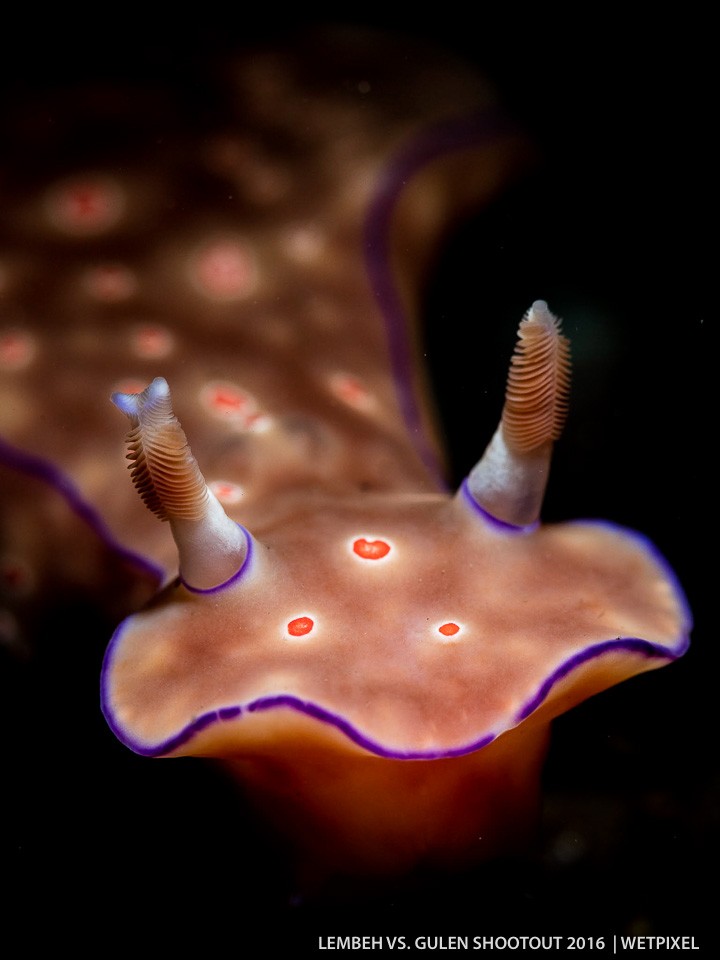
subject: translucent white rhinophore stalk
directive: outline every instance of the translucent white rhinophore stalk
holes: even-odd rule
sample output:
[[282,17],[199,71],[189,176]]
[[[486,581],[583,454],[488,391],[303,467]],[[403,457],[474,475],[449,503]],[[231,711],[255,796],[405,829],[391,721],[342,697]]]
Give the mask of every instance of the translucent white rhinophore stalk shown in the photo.
[[241,568],[247,554],[248,544],[244,530],[227,517],[220,503],[209,489],[191,452],[185,434],[173,411],[169,387],[164,378],[157,378],[140,394],[114,393],[111,400],[129,417],[132,427],[128,437],[130,467],[133,481],[146,505],[162,520],[169,521],[179,554],[181,577],[187,585],[198,590],[211,589],[227,581]]
[[560,322],[549,310],[545,301],[535,301],[520,323],[517,342],[508,374],[505,403],[500,424],[482,458],[469,474],[467,485],[469,492],[480,507],[498,520],[518,526],[531,525],[538,519],[547,483],[553,442],[559,437],[566,417],[570,377],[570,354],[568,341],[561,333]]

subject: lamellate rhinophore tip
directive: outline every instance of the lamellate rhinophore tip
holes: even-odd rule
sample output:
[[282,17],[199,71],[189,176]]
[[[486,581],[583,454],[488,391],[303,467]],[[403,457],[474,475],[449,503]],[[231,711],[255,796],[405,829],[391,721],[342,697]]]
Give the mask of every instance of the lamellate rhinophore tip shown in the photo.
[[501,421],[482,458],[469,474],[465,487],[476,504],[488,514],[504,523],[519,527],[530,526],[538,520],[547,483],[553,442],[560,436],[567,415],[570,378],[570,342],[562,335],[560,321],[549,309],[545,301],[537,300],[528,310],[518,328],[518,339],[511,360]]
[[181,578],[191,589],[210,590],[226,582],[244,565],[250,543],[244,531],[226,515],[220,503],[208,487],[188,444],[186,436],[173,410],[169,386],[163,378],[157,377],[139,394],[114,393],[111,401],[130,418],[131,429],[127,439],[132,480],[146,506],[162,520],[169,522],[179,553]]

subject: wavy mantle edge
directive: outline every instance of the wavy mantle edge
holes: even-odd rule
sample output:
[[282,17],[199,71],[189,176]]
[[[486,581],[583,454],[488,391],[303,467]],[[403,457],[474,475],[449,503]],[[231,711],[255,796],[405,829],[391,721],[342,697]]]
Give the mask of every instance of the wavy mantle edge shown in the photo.
[[138,755],[150,757],[160,757],[171,753],[190,741],[198,734],[213,724],[231,721],[263,711],[286,708],[335,728],[349,740],[369,753],[385,759],[402,760],[437,760],[462,756],[478,751],[529,717],[547,698],[555,685],[581,666],[606,654],[620,651],[642,655],[649,659],[660,659],[671,662],[681,657],[689,647],[688,632],[683,632],[674,646],[666,646],[638,638],[619,638],[596,643],[566,659],[548,674],[535,691],[501,730],[486,732],[467,742],[444,750],[402,750],[388,746],[368,735],[359,727],[340,714],[313,700],[308,700],[289,693],[268,694],[245,703],[229,704],[206,712],[196,717],[170,737],[153,744],[145,743],[131,736],[116,718],[110,705],[109,680],[113,654],[129,618],[116,629],[107,651],[101,672],[101,709],[110,728],[118,739]]

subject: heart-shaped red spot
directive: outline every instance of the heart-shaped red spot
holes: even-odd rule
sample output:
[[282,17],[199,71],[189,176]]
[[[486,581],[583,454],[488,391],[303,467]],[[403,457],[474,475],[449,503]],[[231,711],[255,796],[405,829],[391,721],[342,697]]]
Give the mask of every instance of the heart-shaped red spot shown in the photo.
[[364,538],[360,538],[353,542],[353,550],[360,558],[375,560],[385,557],[390,551],[390,546],[387,542],[380,540],[369,541]]

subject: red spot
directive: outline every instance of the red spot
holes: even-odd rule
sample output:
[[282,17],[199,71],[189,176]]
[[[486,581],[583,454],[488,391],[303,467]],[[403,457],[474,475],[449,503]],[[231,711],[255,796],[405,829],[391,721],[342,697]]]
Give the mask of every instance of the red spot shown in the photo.
[[157,326],[144,326],[135,330],[132,336],[132,344],[136,353],[144,359],[153,359],[166,356],[171,352],[173,344],[172,335],[164,328]]
[[0,334],[0,368],[7,370],[22,369],[32,360],[35,348],[33,339],[27,333],[17,330],[11,330]]
[[336,397],[356,409],[365,410],[372,406],[373,398],[364,383],[358,378],[352,375],[343,373],[336,373],[330,379],[330,388]]
[[249,395],[238,389],[226,386],[217,386],[209,389],[206,398],[207,403],[217,412],[231,414],[240,414],[245,412],[251,403]]
[[57,227],[69,233],[82,234],[98,234],[115,225],[119,218],[122,210],[122,196],[118,187],[112,180],[100,177],[92,177],[68,182],[57,188],[49,197],[49,211],[51,218]]
[[201,394],[201,401],[205,407],[216,416],[230,420],[245,429],[261,428],[268,418],[258,407],[257,402],[253,396],[235,385],[222,383],[210,383],[203,388]]
[[448,637],[456,635],[460,629],[459,625],[453,622],[447,622],[439,627],[438,629],[441,634]]
[[248,249],[237,242],[218,242],[207,247],[200,252],[195,259],[192,272],[196,284],[202,293],[219,300],[234,300],[248,295],[255,286],[255,272],[253,260]]
[[229,481],[216,480],[211,482],[207,485],[220,502],[225,504],[232,505],[238,503],[242,498],[242,489],[239,485]]
[[0,593],[12,597],[22,597],[30,593],[33,587],[33,577],[29,566],[23,559],[3,555],[0,559]]
[[91,269],[86,274],[84,280],[86,289],[89,295],[100,301],[110,303],[120,302],[129,298],[136,292],[137,282],[133,273],[127,268],[118,264],[105,264]]
[[360,557],[364,559],[375,560],[385,557],[390,551],[391,547],[386,541],[380,540],[369,541],[364,538],[359,538],[353,542],[353,551]]
[[309,633],[314,628],[314,621],[309,617],[299,617],[289,622],[287,626],[288,633],[292,636],[303,636]]

